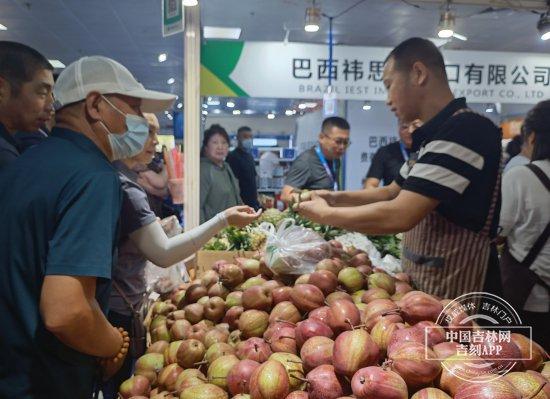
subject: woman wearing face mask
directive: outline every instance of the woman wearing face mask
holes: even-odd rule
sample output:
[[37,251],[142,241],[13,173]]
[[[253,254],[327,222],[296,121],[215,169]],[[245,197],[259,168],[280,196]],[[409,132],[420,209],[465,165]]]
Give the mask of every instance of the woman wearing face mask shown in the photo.
[[149,136],[142,152],[135,156],[113,163],[119,172],[123,194],[123,200],[120,221],[120,238],[118,250],[118,258],[112,273],[113,285],[109,305],[109,320],[115,326],[124,328],[131,336],[131,349],[121,369],[102,389],[105,398],[117,398],[118,388],[123,381],[131,376],[134,361],[145,351],[145,335],[138,332],[134,326],[140,321],[135,313],[141,306],[146,290],[146,286],[144,273],[147,259],[160,267],[168,267],[188,257],[201,248],[206,242],[223,228],[229,225],[244,227],[260,215],[247,206],[238,206],[224,210],[214,215],[209,221],[188,232],[168,239],[156,216],[150,208],[145,190],[138,184],[138,175],[135,170],[150,163],[154,157],[157,140],[158,121],[154,114],[144,114],[149,123]]
[[204,137],[201,152],[201,157],[200,172],[201,176],[200,185],[200,201],[201,205],[200,214],[200,219],[201,223],[211,218],[218,213],[226,208],[242,204],[238,182],[230,167],[225,161],[229,151],[229,137],[225,129],[221,125],[214,124],[204,132]]

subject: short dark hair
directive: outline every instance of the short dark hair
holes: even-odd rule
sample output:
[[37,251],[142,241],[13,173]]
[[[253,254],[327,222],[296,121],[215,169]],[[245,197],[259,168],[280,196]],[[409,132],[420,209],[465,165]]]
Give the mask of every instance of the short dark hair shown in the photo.
[[324,120],[322,124],[322,131],[324,132],[329,129],[333,127],[336,127],[343,130],[350,130],[350,126],[348,122],[343,118],[339,117],[329,117],[325,119]]
[[546,100],[538,103],[527,114],[522,126],[522,135],[525,137],[533,133],[535,134],[535,138],[532,161],[541,160],[550,160],[550,100]]
[[229,146],[230,142],[230,138],[226,130],[221,125],[217,124],[212,124],[209,128],[205,130],[201,150],[201,156],[205,156],[205,149],[209,142],[215,135],[219,135],[223,137],[227,142]]
[[252,129],[250,127],[246,126],[241,126],[243,127],[239,127],[237,131],[237,135],[238,137],[241,133],[248,132],[252,132]]
[[35,74],[40,70],[44,69],[53,71],[53,67],[43,55],[34,49],[30,47],[20,43],[9,41],[0,41],[0,76],[9,82],[15,95],[18,94],[23,84],[32,80]]
[[415,37],[404,41],[394,48],[386,58],[385,63],[392,59],[394,60],[394,68],[401,71],[410,71],[415,62],[421,62],[434,72],[442,75],[447,80],[444,60],[441,53],[434,43],[427,39]]
[[509,156],[509,158],[511,158],[517,155],[521,152],[521,149],[523,141],[522,135],[520,134],[521,135],[517,135],[510,140],[506,147],[506,152]]

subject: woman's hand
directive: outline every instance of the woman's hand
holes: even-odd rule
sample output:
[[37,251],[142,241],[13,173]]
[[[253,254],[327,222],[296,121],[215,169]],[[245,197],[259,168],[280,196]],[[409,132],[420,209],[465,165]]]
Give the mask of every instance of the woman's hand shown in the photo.
[[225,216],[229,225],[241,228],[246,226],[254,221],[261,215],[262,211],[260,210],[256,212],[251,207],[242,205],[244,206],[236,206],[225,210]]

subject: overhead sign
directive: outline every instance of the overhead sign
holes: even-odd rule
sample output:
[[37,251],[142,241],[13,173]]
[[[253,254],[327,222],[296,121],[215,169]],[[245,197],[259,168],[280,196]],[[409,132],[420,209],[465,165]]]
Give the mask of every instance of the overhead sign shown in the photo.
[[183,6],[181,0],[162,0],[162,24],[163,36],[166,37],[178,33],[183,32],[184,28],[183,20]]
[[[329,74],[332,78],[333,90],[339,100],[386,100],[386,92],[382,79],[384,61],[392,48],[374,47],[340,46],[334,47],[334,60],[329,72],[328,46],[305,44],[285,44],[281,42],[243,42],[207,41],[201,49],[201,94],[222,96],[321,99],[327,90]],[[450,85],[456,97],[466,97],[469,102],[534,103],[550,97],[550,55],[542,54],[470,51],[450,51],[443,51]]]

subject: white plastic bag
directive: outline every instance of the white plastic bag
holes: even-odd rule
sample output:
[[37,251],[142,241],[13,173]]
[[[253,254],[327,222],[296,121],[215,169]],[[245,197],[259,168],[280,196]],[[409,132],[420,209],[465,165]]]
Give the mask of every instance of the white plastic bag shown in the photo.
[[321,236],[312,230],[300,226],[296,226],[294,219],[285,219],[280,222],[277,231],[271,223],[262,223],[259,227],[267,233],[266,253],[265,258],[267,266],[276,274],[284,274],[299,275],[313,272],[317,263],[322,260],[331,256],[331,247]]
[[[148,292],[155,292],[159,294],[166,294],[171,292],[175,289],[182,283],[190,280],[185,263],[181,261],[172,266],[165,268],[159,267],[150,262],[147,262],[145,272],[145,276]],[[182,229],[177,218],[174,215],[159,221],[164,231],[169,238],[182,233]]]

